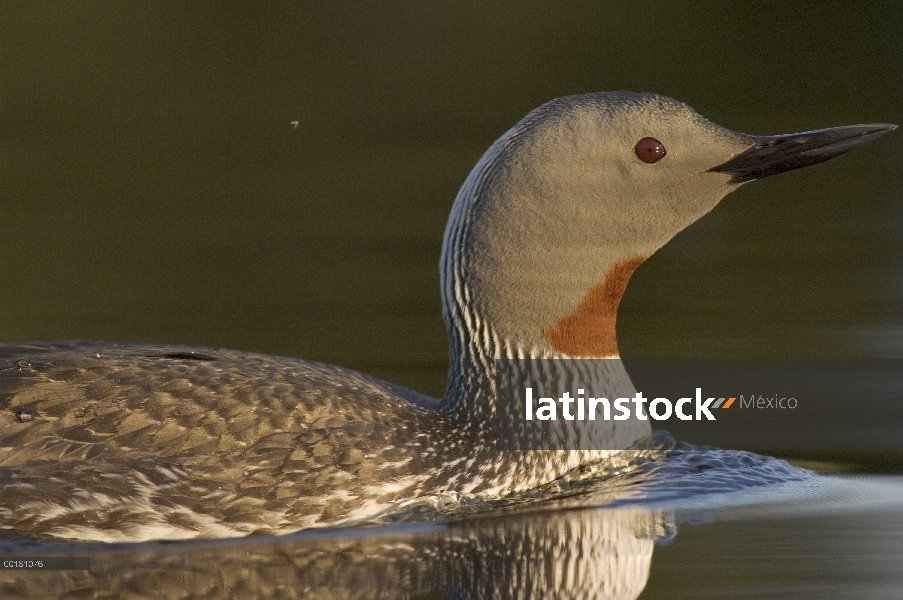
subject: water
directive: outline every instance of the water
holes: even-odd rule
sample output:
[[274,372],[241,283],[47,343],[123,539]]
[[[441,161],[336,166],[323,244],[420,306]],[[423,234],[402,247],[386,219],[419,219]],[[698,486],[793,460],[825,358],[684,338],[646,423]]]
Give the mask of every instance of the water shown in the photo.
[[[457,188],[488,145],[529,110],[551,98],[570,93],[623,89],[663,93],[686,102],[715,123],[750,133],[769,134],[860,122],[900,122],[903,13],[895,2],[870,2],[867,6],[735,3],[713,10],[710,2],[623,4],[546,4],[299,3],[208,8],[123,2],[65,6],[36,1],[0,5],[0,257],[0,337],[4,341],[87,339],[203,345],[302,357],[353,367],[433,395],[443,392],[447,350],[439,303],[437,268],[442,230]],[[91,555],[92,572],[2,573],[0,595],[14,597],[118,595],[137,597],[221,596],[430,597],[491,597],[491,590],[536,588],[535,597],[580,597],[579,589],[647,598],[901,597],[901,481],[894,476],[838,478],[791,472],[746,487],[718,466],[694,474],[688,462],[674,463],[687,473],[631,474],[589,490],[530,510],[515,507],[460,521],[381,525],[378,530],[317,532],[290,538],[83,548],[57,545],[34,550]],[[829,163],[747,185],[645,262],[628,286],[619,315],[619,343],[624,357],[899,358],[903,352],[902,135],[898,132]],[[826,451],[803,457],[824,467],[876,471],[900,458]],[[696,455],[701,465],[726,460],[716,453]],[[764,473],[741,463],[739,473]]]

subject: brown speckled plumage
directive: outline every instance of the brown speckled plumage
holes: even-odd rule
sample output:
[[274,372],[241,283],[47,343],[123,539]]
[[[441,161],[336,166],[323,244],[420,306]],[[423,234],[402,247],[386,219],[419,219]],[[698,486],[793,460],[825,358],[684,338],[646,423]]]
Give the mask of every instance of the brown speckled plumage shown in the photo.
[[[297,512],[300,527],[348,514],[363,503],[362,497],[338,502],[332,493],[354,481],[368,481],[377,469],[382,479],[399,480],[419,471],[436,441],[423,432],[437,431],[437,416],[428,406],[436,400],[349,370],[314,362],[229,351],[178,347],[74,343],[0,346],[0,526],[29,534],[51,534],[77,527],[112,529],[149,526],[155,521],[142,506],[161,513],[162,522],[185,527],[188,538],[205,528],[202,516],[218,505],[223,528],[235,528],[234,534],[280,531]],[[411,490],[399,489],[377,499],[380,503],[395,503]],[[310,501],[322,503],[320,516],[311,518]],[[68,506],[73,509],[54,516],[53,506]]]

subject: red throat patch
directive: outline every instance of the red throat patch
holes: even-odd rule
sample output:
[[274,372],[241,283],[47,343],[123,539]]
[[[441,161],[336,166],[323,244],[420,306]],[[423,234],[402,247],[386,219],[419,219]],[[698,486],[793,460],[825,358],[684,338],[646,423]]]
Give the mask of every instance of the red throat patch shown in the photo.
[[606,273],[604,280],[589,291],[575,310],[561,318],[556,324],[546,327],[543,333],[554,349],[571,356],[594,357],[618,356],[615,324],[618,307],[632,273],[648,257],[639,256],[618,262]]

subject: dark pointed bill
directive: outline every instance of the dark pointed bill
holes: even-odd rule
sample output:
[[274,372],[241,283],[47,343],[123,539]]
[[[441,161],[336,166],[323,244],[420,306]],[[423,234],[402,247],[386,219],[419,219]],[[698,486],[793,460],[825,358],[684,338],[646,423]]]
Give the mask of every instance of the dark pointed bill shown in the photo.
[[740,183],[823,162],[846,152],[857,146],[897,128],[892,124],[865,124],[839,127],[793,134],[769,136],[749,136],[754,143],[751,147],[721,164],[708,170],[732,175],[731,183]]

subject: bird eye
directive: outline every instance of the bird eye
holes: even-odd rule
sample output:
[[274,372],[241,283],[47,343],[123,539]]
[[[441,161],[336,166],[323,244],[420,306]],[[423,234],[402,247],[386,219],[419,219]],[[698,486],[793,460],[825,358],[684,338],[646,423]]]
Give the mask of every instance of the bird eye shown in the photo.
[[645,137],[636,144],[634,151],[637,157],[642,161],[649,164],[656,163],[666,155],[666,151],[662,143],[656,139],[651,137]]

